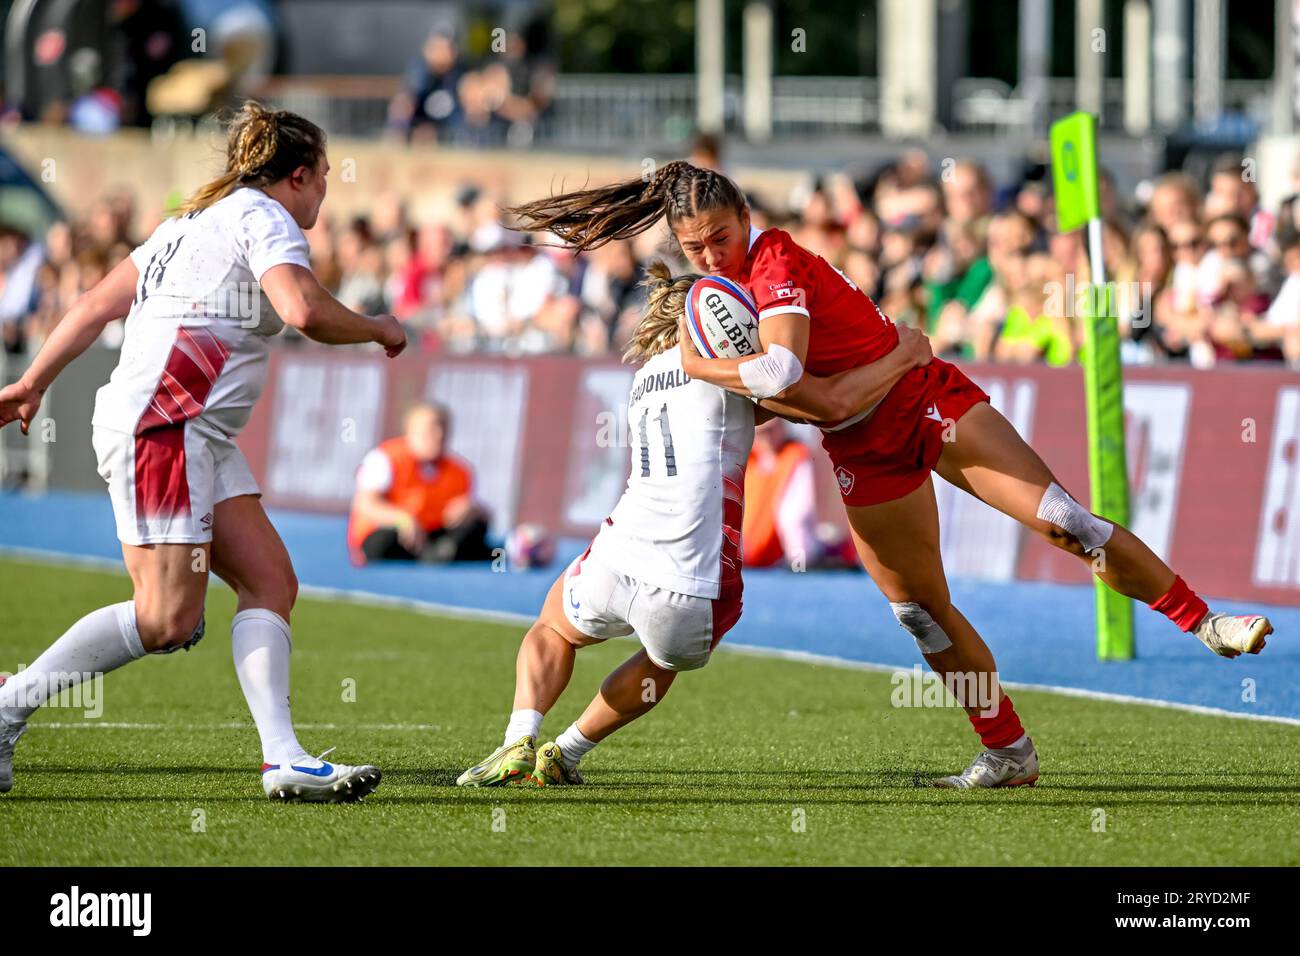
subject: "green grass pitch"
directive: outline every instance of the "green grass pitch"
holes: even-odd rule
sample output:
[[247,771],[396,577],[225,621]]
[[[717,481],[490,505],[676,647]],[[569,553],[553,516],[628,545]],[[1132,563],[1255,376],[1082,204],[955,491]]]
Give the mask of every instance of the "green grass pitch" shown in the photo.
[[[497,745],[509,708],[519,627],[435,617],[413,611],[303,599],[294,614],[293,705],[303,743],[317,751],[336,744],[341,762],[376,762],[386,775],[378,792],[357,806],[273,805],[261,795],[259,746],[233,671],[226,639],[234,597],[216,586],[209,596],[207,638],[193,651],[134,663],[104,680],[102,717],[86,720],[80,710],[48,708],[38,713],[16,753],[16,789],[0,798],[0,839],[9,865],[590,864],[928,864],[1239,865],[1300,863],[1300,845],[1284,836],[1300,831],[1300,728],[1024,691],[1015,698],[1044,760],[1038,787],[974,793],[917,788],[913,779],[954,772],[978,750],[964,716],[954,708],[892,708],[888,674],[723,652],[703,671],[682,676],[658,710],[603,743],[583,764],[590,785],[580,788],[460,790],[452,784],[459,772]],[[129,598],[129,581],[120,575],[0,560],[0,628],[5,668],[30,660],[77,617],[98,606]],[[580,712],[606,672],[632,650],[626,641],[581,651],[572,685],[543,730],[554,736]]]

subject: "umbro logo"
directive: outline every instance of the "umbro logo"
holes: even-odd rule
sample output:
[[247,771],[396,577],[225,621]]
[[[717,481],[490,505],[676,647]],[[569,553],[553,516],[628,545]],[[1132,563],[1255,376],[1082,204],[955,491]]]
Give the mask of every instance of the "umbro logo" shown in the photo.
[[932,420],[942,423],[943,419],[937,408],[937,404],[931,404],[927,410],[925,417]]
[[855,483],[855,476],[841,465],[836,470],[835,474],[842,494],[846,496],[851,493]]
[[207,513],[199,519],[205,529],[210,529],[213,521],[213,513]]

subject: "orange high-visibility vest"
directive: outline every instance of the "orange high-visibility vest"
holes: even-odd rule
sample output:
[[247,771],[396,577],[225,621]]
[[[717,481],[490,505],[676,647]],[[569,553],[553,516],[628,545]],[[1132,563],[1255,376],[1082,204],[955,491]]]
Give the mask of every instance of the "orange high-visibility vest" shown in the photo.
[[[383,499],[412,515],[427,533],[443,528],[443,515],[449,502],[470,492],[472,480],[469,467],[453,456],[444,454],[434,462],[420,461],[413,456],[404,438],[398,437],[380,443],[378,450],[388,458],[392,468],[392,482]],[[348,540],[350,548],[359,549],[367,536],[377,529],[376,524],[353,511],[349,523]]]
[[810,458],[809,451],[801,441],[791,440],[772,456],[761,456],[757,450],[751,452],[746,469],[745,488],[745,505],[742,534],[743,564],[748,567],[763,567],[773,565],[782,559],[783,551],[778,534],[777,521],[780,503],[792,474],[799,465]]

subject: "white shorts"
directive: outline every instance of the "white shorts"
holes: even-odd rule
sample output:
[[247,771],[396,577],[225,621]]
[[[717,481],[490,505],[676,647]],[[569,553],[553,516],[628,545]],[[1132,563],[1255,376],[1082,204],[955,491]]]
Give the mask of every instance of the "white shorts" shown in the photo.
[[646,584],[612,569],[588,552],[573,562],[565,572],[562,600],[566,617],[575,628],[588,637],[602,640],[636,634],[652,662],[663,669],[675,671],[697,669],[705,665],[718,641],[739,618],[740,608],[739,593],[731,600],[712,599],[683,594]]
[[235,496],[261,493],[244,457],[232,439],[194,419],[174,426],[149,430],[138,436],[96,426],[91,433],[100,476],[107,482],[114,512],[118,538],[123,544],[206,543],[212,540],[213,512],[215,504]]

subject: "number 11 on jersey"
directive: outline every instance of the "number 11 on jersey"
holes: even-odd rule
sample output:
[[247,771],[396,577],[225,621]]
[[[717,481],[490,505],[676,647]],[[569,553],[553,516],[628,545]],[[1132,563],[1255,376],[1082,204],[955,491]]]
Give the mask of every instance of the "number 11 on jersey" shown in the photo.
[[[656,418],[660,426],[665,455],[666,470],[669,477],[676,477],[677,471],[667,405],[665,402]],[[641,450],[641,477],[646,478],[650,477],[650,451],[648,445],[648,407],[643,411],[639,424],[639,435]]]

